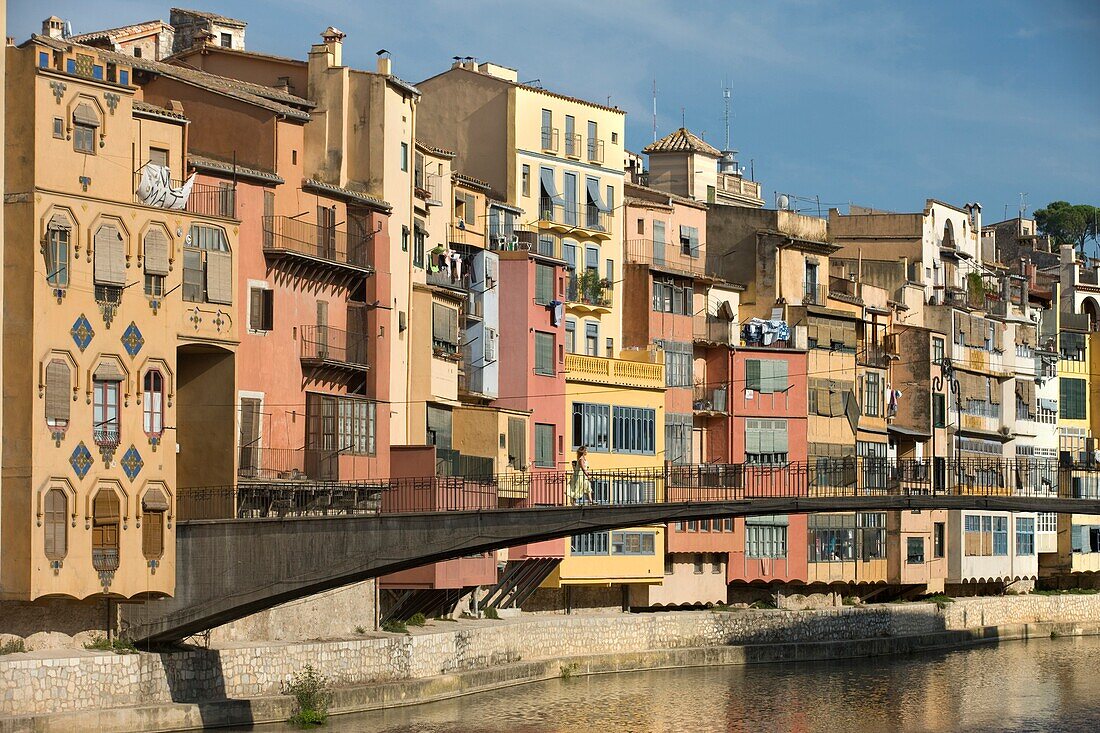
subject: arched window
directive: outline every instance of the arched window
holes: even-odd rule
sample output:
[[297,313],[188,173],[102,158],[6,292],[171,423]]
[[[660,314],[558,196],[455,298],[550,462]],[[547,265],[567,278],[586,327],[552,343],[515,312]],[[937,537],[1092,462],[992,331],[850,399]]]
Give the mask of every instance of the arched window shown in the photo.
[[144,432],[151,437],[159,437],[164,431],[164,378],[160,371],[151,368],[145,374],[143,384],[143,402]]
[[106,360],[100,364],[93,376],[93,433],[96,444],[103,446],[118,446],[120,441],[120,397],[121,385],[124,375],[114,361]]
[[951,248],[955,247],[953,232],[953,226],[951,220],[945,222],[941,246]]
[[64,491],[54,487],[46,493],[44,501],[44,551],[47,558],[52,561],[58,561],[63,560],[67,553],[67,518],[68,512],[67,497]]
[[143,554],[147,560],[159,559],[163,555],[164,541],[165,514],[168,509],[168,500],[164,490],[158,487],[148,489],[142,500],[143,519],[142,524],[142,536]]
[[49,285],[55,288],[63,288],[69,285],[69,267],[71,248],[71,224],[67,217],[56,213],[50,220],[47,226],[45,249],[45,256],[46,278]]
[[115,571],[119,565],[119,547],[120,503],[117,495],[112,489],[104,488],[97,493],[93,505],[93,515],[92,554],[93,566],[96,571]]
[[46,373],[45,398],[45,415],[46,421],[52,432],[61,433],[67,429],[70,417],[71,387],[71,372],[69,364],[60,359],[54,359],[47,364]]

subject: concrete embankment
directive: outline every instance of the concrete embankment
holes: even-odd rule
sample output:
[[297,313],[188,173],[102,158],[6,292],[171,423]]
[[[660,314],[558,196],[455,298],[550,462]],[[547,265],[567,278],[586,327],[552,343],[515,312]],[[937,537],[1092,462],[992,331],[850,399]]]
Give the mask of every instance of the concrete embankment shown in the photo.
[[67,656],[11,655],[0,660],[0,732],[83,730],[112,731],[171,730],[285,720],[292,712],[292,701],[279,693],[285,678],[308,663],[325,673],[337,688],[331,712],[342,713],[419,703],[559,677],[563,674],[580,675],[680,667],[822,660],[909,653],[1020,639],[1100,633],[1100,596],[1068,595],[966,599],[939,608],[926,602],[819,611],[762,611],[680,612],[637,615],[525,617],[511,620],[435,624],[409,634],[302,643],[242,644],[172,653],[117,655],[91,652]]

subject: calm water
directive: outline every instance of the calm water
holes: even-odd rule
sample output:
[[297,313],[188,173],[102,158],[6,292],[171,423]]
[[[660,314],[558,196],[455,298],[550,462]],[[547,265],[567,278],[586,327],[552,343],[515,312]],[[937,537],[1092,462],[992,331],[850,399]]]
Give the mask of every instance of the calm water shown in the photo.
[[[342,733],[518,733],[648,731],[724,732],[729,731],[821,731],[831,733],[873,731],[1093,731],[1100,727],[1100,637],[1009,643],[946,653],[822,663],[699,668],[574,678],[527,685],[425,705],[331,718],[326,730]],[[284,726],[264,726],[254,729],[266,733],[295,729]]]

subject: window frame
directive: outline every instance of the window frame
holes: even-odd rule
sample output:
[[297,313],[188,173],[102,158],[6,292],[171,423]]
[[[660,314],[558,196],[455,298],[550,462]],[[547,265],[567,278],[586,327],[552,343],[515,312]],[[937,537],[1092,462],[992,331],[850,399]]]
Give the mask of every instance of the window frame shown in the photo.
[[[166,409],[166,380],[164,375],[159,369],[149,368],[142,377],[142,395],[143,429],[146,435],[151,438],[160,438],[164,432]],[[159,378],[159,388],[155,387],[155,382]],[[154,386],[149,386],[152,381]]]
[[[93,437],[96,444],[100,446],[116,447],[121,444],[121,402],[122,380],[115,380],[92,378],[93,403],[92,420]],[[107,427],[112,423],[115,427],[113,439]],[[96,414],[102,416],[102,420],[97,420]],[[114,416],[109,416],[112,411]]]
[[[533,345],[534,351],[533,368],[536,375],[552,377],[556,375],[554,355],[556,347],[556,336],[554,333],[536,330],[533,335]],[[549,339],[549,347],[546,351],[548,355],[545,363],[540,363],[540,340],[545,347],[546,345],[546,339]]]
[[96,150],[95,139],[97,132],[97,127],[87,124],[74,121],[72,133],[73,147],[75,152],[88,155],[96,155]]
[[[59,563],[64,560],[68,553],[69,503],[70,498],[68,492],[61,488],[54,486],[47,490],[43,496],[43,552],[48,560],[52,563]],[[61,510],[59,515],[56,507],[51,506],[53,499],[60,496]],[[54,538],[51,548],[50,537],[51,533]],[[60,534],[60,550],[58,546],[58,534]]]

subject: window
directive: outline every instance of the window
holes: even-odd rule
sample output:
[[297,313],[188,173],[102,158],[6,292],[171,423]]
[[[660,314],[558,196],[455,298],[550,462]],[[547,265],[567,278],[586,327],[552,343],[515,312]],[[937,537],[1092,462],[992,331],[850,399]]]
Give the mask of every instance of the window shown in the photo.
[[644,218],[637,218],[637,234],[644,235],[645,231],[645,222]]
[[119,549],[120,502],[117,495],[112,489],[101,488],[94,498],[93,506],[92,558],[95,571],[115,571],[119,565]]
[[522,164],[521,183],[522,196],[526,197],[530,196],[531,186],[531,169],[529,164]]
[[68,220],[62,216],[54,216],[47,228],[46,255],[46,280],[51,287],[60,288],[67,287],[69,283],[69,270],[71,239],[71,228]]
[[787,525],[751,524],[746,520],[746,557],[751,558],[785,558],[787,554]]
[[597,532],[580,535],[575,535],[571,537],[570,548],[571,555],[607,555],[609,534],[606,532]]
[[59,359],[50,360],[46,370],[45,405],[45,416],[47,425],[51,428],[52,433],[62,432],[68,428],[70,416],[71,388],[71,370],[69,365],[66,361]]
[[1059,388],[1060,418],[1065,419],[1086,420],[1086,382],[1082,379],[1071,378],[1063,376],[1059,380]]
[[535,265],[535,302],[542,305],[548,305],[554,298],[554,284],[555,268],[551,265],[539,263]]
[[585,355],[592,356],[598,356],[599,328],[599,322],[595,321],[585,321]]
[[700,250],[698,228],[680,225],[680,242],[681,254],[688,257],[695,258],[699,256]]
[[230,33],[220,33],[220,46],[227,48],[232,48],[232,37]]
[[144,291],[147,296],[156,298],[163,297],[165,290],[165,279],[168,273],[169,245],[167,236],[162,228],[154,227],[145,234],[144,241],[144,257],[143,261],[144,273]]
[[413,241],[413,253],[412,257],[414,266],[423,268],[425,263],[425,253],[427,232],[422,221],[418,220],[414,222]]
[[206,225],[192,224],[183,251],[183,300],[189,302],[203,302],[231,304],[233,288],[232,261],[225,232],[220,228]]
[[1035,554],[1034,534],[1035,532],[1035,519],[1028,517],[1015,517],[1016,547],[1015,555],[1019,556],[1031,556]]
[[576,320],[573,318],[567,318],[565,325],[565,348],[568,353],[576,353]]
[[458,311],[439,303],[433,303],[433,349],[438,352],[443,352],[447,354],[457,354],[459,346],[458,319]]
[[111,290],[103,294],[112,301],[121,297],[121,289],[126,286],[125,267],[125,250],[122,236],[115,224],[103,224],[97,231],[94,237],[94,255],[93,274],[94,284]]
[[945,557],[945,522],[935,522],[933,526],[933,558],[938,559]]
[[604,452],[608,451],[610,443],[609,435],[610,429],[610,406],[606,405],[587,403],[573,403],[572,412],[572,437],[574,450],[584,444],[591,451],[597,451]]
[[62,118],[55,117],[53,120],[53,137],[60,139],[64,139],[64,122]]
[[330,455],[335,452],[365,455],[374,455],[376,451],[377,412],[376,403],[366,400],[306,392],[306,459],[325,458],[325,454]]
[[166,168],[168,167],[169,151],[162,148],[150,147],[149,152],[149,163],[153,165]]
[[612,337],[606,337],[605,342],[605,356],[608,358],[614,358],[614,341]]
[[940,337],[932,337],[932,364],[935,365],[942,363],[944,357],[945,345],[944,339]]
[[1057,513],[1039,513],[1037,519],[1036,531],[1046,533],[1057,533]]
[[250,287],[249,312],[249,329],[256,331],[268,331],[273,330],[273,297],[274,291],[269,287]]
[[746,380],[745,389],[757,391],[763,394],[786,392],[788,388],[788,366],[786,361],[780,360],[768,360],[748,359],[746,363]]
[[867,372],[864,377],[863,382],[863,414],[872,417],[879,417],[882,413],[881,409],[882,397],[882,376],[876,372]]
[[63,489],[53,488],[46,493],[43,504],[44,550],[47,559],[53,561],[63,560],[67,554],[67,545],[68,511],[67,496]]
[[292,165],[297,165],[297,159],[298,155],[297,150],[292,150],[291,153],[291,161]]
[[409,147],[407,143],[403,142],[400,145],[400,163],[401,171],[408,172],[409,168]]
[[694,557],[694,569],[693,567],[694,574],[701,575],[704,571],[704,560],[703,555],[697,553]]
[[711,565],[711,570],[712,574],[720,574],[722,571],[722,565],[720,560],[720,556],[716,555],[712,556]]
[[535,332],[534,336],[535,356],[535,365],[534,370],[536,374],[547,376],[554,376],[555,372],[554,365],[554,355],[555,339],[554,334],[542,332]]
[[87,124],[75,123],[73,130],[73,139],[74,149],[78,152],[93,154],[95,153],[95,141],[96,127]]
[[932,413],[933,427],[938,428],[942,428],[946,427],[946,398],[944,394],[934,393],[932,396]]
[[134,47],[133,50],[133,56],[136,58],[142,58],[142,48],[140,47]]
[[545,150],[556,150],[557,146],[556,139],[553,128],[552,113],[549,109],[543,109],[541,113],[541,132],[542,148]]
[[745,463],[756,465],[781,465],[788,462],[788,444],[787,423],[786,419],[767,419],[747,418],[745,422]]
[[565,115],[565,154],[568,156],[579,156],[579,146],[577,143],[575,131],[575,118],[571,115]]
[[534,462],[536,466],[553,468],[556,464],[553,452],[555,425],[551,424],[544,424],[536,423],[534,432],[535,444],[535,455]]
[[119,445],[120,439],[119,395],[122,373],[99,376],[104,372],[117,371],[118,367],[106,361],[97,371],[93,381],[93,432],[96,445],[111,447]]
[[159,437],[164,431],[164,395],[165,389],[164,378],[160,371],[152,369],[146,372],[143,382],[143,418],[144,432],[151,437]]
[[655,410],[650,408],[620,407],[616,405],[613,409],[613,416],[612,443],[614,452],[623,453],[653,455],[655,451]]
[[402,252],[409,252],[410,229],[404,225],[402,227],[401,240],[401,244]]
[[655,533],[649,532],[612,532],[611,537],[611,555],[655,555]]
[[924,564],[924,538],[920,537],[909,537],[907,540],[907,564]]
[[153,487],[148,490],[142,499],[142,544],[144,557],[148,560],[157,560],[163,555],[164,543],[165,514],[169,508],[168,499],[163,490],[157,487]]
[[992,545],[993,549],[992,554],[995,556],[1008,556],[1008,518],[1001,516],[994,516],[992,519]]
[[693,383],[693,349],[692,344],[679,343],[666,341],[664,345],[665,353],[665,374],[667,387],[691,387]]

